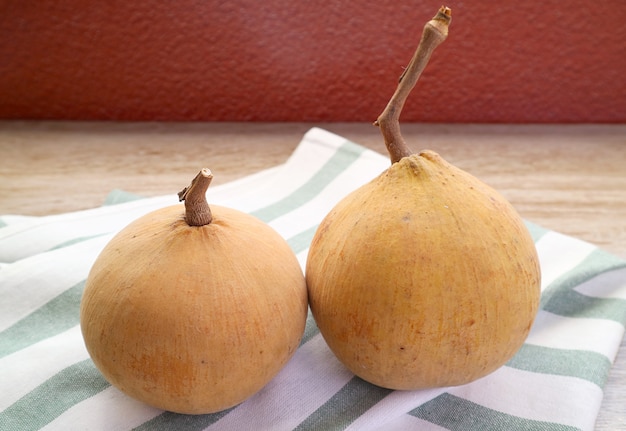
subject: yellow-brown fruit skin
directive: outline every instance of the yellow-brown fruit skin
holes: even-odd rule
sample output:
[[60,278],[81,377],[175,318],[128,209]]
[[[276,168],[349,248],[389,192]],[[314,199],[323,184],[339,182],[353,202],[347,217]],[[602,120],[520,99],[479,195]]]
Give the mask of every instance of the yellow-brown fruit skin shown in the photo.
[[183,220],[184,210],[178,205],[148,214],[132,223],[115,236],[99,255],[88,276],[81,304],[80,321],[86,347],[95,364],[109,382],[130,396],[153,406],[178,413],[197,414],[217,412],[238,404],[257,392],[282,368],[297,349],[304,330],[308,310],[306,284],[298,261],[286,242],[271,228],[252,216],[227,208],[212,205],[213,221],[207,226],[191,227]]
[[540,295],[540,268],[534,243],[522,220],[510,204],[494,190],[469,174],[448,163],[431,150],[400,159],[371,182],[354,191],[340,202],[321,223],[311,244],[305,270],[312,313],[325,340],[334,353],[353,373],[369,382],[386,388],[407,390],[465,384],[490,373],[505,363],[520,349],[528,334],[538,310]]

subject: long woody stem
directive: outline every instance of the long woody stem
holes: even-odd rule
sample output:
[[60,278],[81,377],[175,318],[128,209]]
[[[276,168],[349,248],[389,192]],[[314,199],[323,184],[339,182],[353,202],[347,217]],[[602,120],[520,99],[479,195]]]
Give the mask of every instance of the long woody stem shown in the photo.
[[212,180],[213,176],[209,169],[203,168],[192,181],[190,185],[178,193],[179,200],[185,202],[185,220],[189,226],[202,226],[210,224],[212,220],[212,215],[206,197],[206,192]]
[[451,18],[451,9],[442,5],[435,17],[425,24],[420,42],[408,66],[400,77],[397,88],[387,105],[374,124],[380,127],[392,164],[413,153],[406,143],[401,134],[399,122],[400,113],[409,94],[415,85],[426,66],[435,48],[446,39]]

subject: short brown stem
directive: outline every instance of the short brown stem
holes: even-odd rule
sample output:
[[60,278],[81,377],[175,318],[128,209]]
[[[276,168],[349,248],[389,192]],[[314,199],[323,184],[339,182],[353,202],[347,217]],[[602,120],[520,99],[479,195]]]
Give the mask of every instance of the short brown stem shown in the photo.
[[190,185],[178,193],[179,200],[185,202],[185,220],[189,226],[202,226],[210,224],[212,220],[212,215],[206,197],[206,192],[212,180],[213,176],[209,169],[203,168],[192,181]]
[[387,105],[374,124],[380,127],[392,164],[413,153],[406,143],[401,134],[399,122],[400,114],[407,98],[426,66],[432,53],[438,45],[446,39],[451,18],[451,9],[442,5],[436,15],[425,25],[420,42],[408,66],[400,77],[397,88]]

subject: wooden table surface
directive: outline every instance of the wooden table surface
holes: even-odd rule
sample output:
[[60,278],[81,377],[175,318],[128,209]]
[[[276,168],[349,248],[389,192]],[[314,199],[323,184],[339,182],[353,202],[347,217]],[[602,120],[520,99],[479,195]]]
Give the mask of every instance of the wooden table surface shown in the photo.
[[[123,123],[28,122],[0,122],[0,214],[45,215],[85,209],[101,205],[107,193],[116,188],[146,196],[171,194],[175,196],[202,167],[209,167],[215,174],[214,184],[220,184],[284,162],[295,148],[306,131],[313,126],[324,128],[381,153],[386,154],[378,128],[366,123]],[[404,124],[401,131],[414,150],[433,149],[450,162],[471,173],[498,190],[510,200],[524,218],[545,227],[590,242],[626,260],[626,125],[484,125]],[[597,430],[626,429],[626,342],[622,342],[621,348],[608,380],[601,411],[596,426]]]

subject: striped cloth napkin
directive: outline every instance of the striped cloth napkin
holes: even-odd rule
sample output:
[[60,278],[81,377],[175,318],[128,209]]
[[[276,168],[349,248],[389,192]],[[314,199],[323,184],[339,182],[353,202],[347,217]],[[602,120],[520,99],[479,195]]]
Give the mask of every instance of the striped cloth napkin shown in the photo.
[[[626,262],[588,243],[528,223],[542,263],[542,305],[531,334],[519,352],[506,365],[482,379],[463,386],[415,391],[393,391],[376,387],[353,376],[329,351],[310,314],[300,348],[281,372],[256,395],[236,407],[220,413],[196,416],[174,414],[149,407],[128,397],[107,383],[92,363],[83,344],[79,326],[79,304],[86,277],[98,253],[117,231],[139,216],[163,206],[178,204],[175,188],[169,196],[133,200],[84,211],[42,217],[0,216],[0,430],[345,430],[592,430],[602,399],[604,385],[623,336],[626,319]],[[208,202],[240,209],[263,219],[287,239],[304,268],[309,243],[319,222],[341,198],[388,167],[388,158],[316,127],[310,130],[286,163],[227,184],[208,188]],[[123,193],[111,195],[112,200],[125,201]]]

